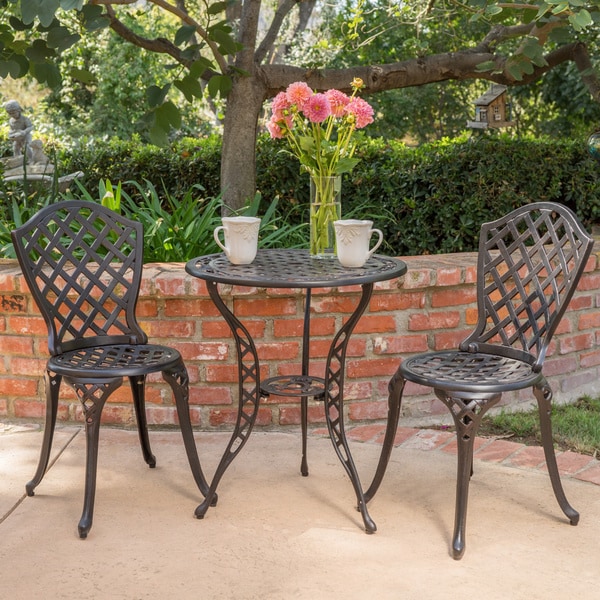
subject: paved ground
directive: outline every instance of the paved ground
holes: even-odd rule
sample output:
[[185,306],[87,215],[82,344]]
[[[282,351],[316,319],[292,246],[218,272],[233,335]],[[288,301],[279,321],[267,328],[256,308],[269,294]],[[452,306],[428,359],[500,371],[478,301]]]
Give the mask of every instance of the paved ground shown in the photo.
[[[567,497],[581,513],[580,526],[570,527],[554,499],[539,449],[524,447],[505,440],[479,440],[471,489],[466,555],[456,562],[448,554],[454,514],[455,449],[450,432],[402,429],[384,483],[369,508],[379,532],[367,536],[354,506],[352,488],[327,438],[315,431],[309,438],[310,477],[299,476],[299,433],[256,432],[221,481],[219,504],[198,521],[192,514],[200,499],[188,468],[179,432],[152,432],[151,439],[158,466],[151,471],[143,463],[135,432],[103,428],[94,525],[86,541],[77,536],[83,489],[84,433],[78,428],[61,428],[55,437],[55,461],[32,499],[24,496],[24,484],[35,470],[42,434],[36,426],[0,426],[0,597],[13,600],[48,599],[206,599],[210,600],[365,599],[451,599],[459,597],[511,600],[583,600],[600,598],[600,462],[568,452],[560,457]],[[352,431],[352,449],[359,470],[367,481],[378,456],[381,428],[366,427]],[[210,475],[227,441],[227,434],[198,433],[197,440],[203,466]]]

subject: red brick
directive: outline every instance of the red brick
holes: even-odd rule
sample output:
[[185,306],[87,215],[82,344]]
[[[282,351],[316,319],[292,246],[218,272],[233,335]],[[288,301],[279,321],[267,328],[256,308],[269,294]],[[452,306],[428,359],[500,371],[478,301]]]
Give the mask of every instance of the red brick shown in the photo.
[[375,337],[373,340],[373,352],[376,354],[402,354],[424,352],[428,351],[428,339],[426,334],[420,334],[416,335],[405,335],[390,337]]
[[358,298],[351,298],[340,296],[332,296],[330,297],[325,297],[313,298],[311,306],[316,313],[320,314],[341,313],[352,313],[356,308],[358,302]]
[[450,306],[458,306],[470,304],[476,302],[476,290],[474,286],[473,288],[464,288],[456,289],[438,290],[434,289],[431,298],[431,306],[434,308],[438,308]]
[[0,388],[2,395],[11,396],[15,396],[32,397],[37,398],[40,380],[37,378],[25,378],[23,377],[17,378],[4,377],[0,379]]
[[577,362],[575,357],[562,357],[558,358],[552,359],[545,361],[543,371],[546,376],[553,376],[565,374],[577,369]]
[[[154,280],[155,288],[159,295],[168,296],[180,297],[185,294],[186,282],[188,278],[182,266],[181,270],[173,271],[170,270],[159,274]],[[171,265],[172,268],[175,265]]]
[[221,317],[220,313],[214,304],[211,299],[185,298],[176,298],[174,299],[166,299],[164,305],[165,316],[170,317],[179,317],[183,316],[192,317]]
[[390,376],[395,372],[398,367],[399,361],[395,358],[386,359],[382,358],[380,359],[366,359],[355,361],[347,361],[346,372],[347,376],[354,378],[368,377],[385,376]]
[[475,452],[474,457],[478,459],[493,462],[501,462],[522,448],[521,444],[514,442],[503,440],[493,440],[493,441],[476,452]]
[[594,335],[590,333],[588,334],[583,334],[560,338],[559,342],[560,354],[566,354],[591,348],[594,344]]
[[31,356],[34,354],[33,349],[33,340],[30,336],[24,337],[13,335],[2,335],[0,338],[0,354],[5,355],[20,355]]
[[385,432],[385,425],[378,424],[374,425],[366,425],[354,427],[347,432],[347,438],[363,442],[372,442],[380,439]]
[[456,328],[460,322],[460,311],[445,311],[432,313],[426,312],[416,313],[409,315],[408,324],[408,329],[411,331],[436,330],[441,329]]
[[594,350],[587,353],[581,353],[580,358],[580,364],[582,368],[588,368],[594,366],[600,365],[600,350]]
[[140,298],[136,306],[136,315],[138,319],[156,317],[158,314],[158,307],[157,303],[155,299],[145,298]]
[[517,467],[528,468],[535,468],[544,463],[545,460],[542,446],[524,446],[523,448],[506,460],[506,464]]
[[[390,332],[396,332],[396,318],[392,315],[363,315],[355,327],[354,333],[365,333],[370,334]],[[326,333],[320,330],[318,330],[321,335]]]
[[187,342],[179,343],[172,344],[182,355],[184,361],[191,361],[198,360],[211,361],[216,360],[220,361],[228,359],[229,354],[229,347],[227,343],[211,342],[198,343],[194,342]]
[[596,329],[600,327],[600,312],[593,312],[591,313],[587,313],[580,315],[578,323],[578,329],[581,331],[585,331],[589,329]]
[[[284,406],[280,408],[279,415],[279,425],[301,425],[301,410],[299,406]],[[323,405],[319,404],[320,405],[311,405],[308,407],[307,416],[308,423],[312,424],[325,422],[325,413]]]
[[27,309],[27,304],[25,295],[19,294],[0,294],[0,311],[3,313],[25,313]]
[[[235,425],[238,413],[237,409],[216,409],[210,411],[209,422],[211,426],[230,425]],[[259,426],[266,426],[272,424],[272,412],[270,408],[263,407],[259,407],[258,413],[255,424]]]
[[434,334],[434,349],[437,351],[442,350],[457,349],[459,345],[467,336],[471,332],[467,331],[449,331],[447,332],[442,332]]
[[44,358],[36,358],[12,357],[10,361],[10,372],[14,375],[23,375],[35,377],[41,377],[44,373],[47,360]]
[[462,269],[457,267],[441,267],[437,269],[436,284],[439,286],[444,286],[457,285],[461,283],[462,273]]
[[10,330],[17,334],[28,335],[47,336],[48,330],[45,321],[41,316],[37,317],[33,316],[11,316],[8,321]]
[[148,321],[144,322],[144,329],[151,339],[158,338],[189,338],[194,336],[196,323],[189,320],[186,321],[164,320]]
[[231,388],[227,387],[216,387],[204,385],[196,386],[190,386],[190,394],[189,403],[193,405],[230,405],[233,403],[232,392]]
[[391,294],[378,294],[373,296],[370,301],[369,310],[371,313],[385,311],[394,312],[413,308],[420,309],[425,305],[425,294],[418,292],[411,293],[403,292],[399,292]]
[[[40,419],[45,416],[45,403],[25,400],[15,400],[14,405],[14,416],[18,418],[27,418]],[[58,420],[65,421],[69,419],[69,406],[59,402],[57,416]]]
[[245,299],[234,298],[234,314],[239,318],[246,316],[250,316],[254,317],[261,316],[279,316],[296,314],[296,303],[294,299],[286,298],[243,298]]
[[349,404],[349,409],[348,413],[350,421],[356,421],[377,420],[386,419],[388,414],[388,401],[373,401],[371,402],[353,402]]
[[296,342],[278,342],[276,343],[265,343],[257,344],[257,351],[261,360],[272,360],[276,359],[281,360],[292,360],[298,358],[300,355],[300,344]]

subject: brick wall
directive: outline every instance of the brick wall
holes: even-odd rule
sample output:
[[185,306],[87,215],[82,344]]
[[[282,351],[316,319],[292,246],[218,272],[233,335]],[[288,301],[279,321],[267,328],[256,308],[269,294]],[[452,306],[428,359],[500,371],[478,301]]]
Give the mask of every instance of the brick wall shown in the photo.
[[[403,356],[431,349],[454,348],[472,328],[476,319],[476,253],[448,255],[405,258],[409,270],[403,278],[377,284],[368,310],[359,322],[350,341],[347,357],[345,406],[349,423],[367,422],[386,418],[387,383]],[[237,365],[235,347],[227,326],[209,299],[204,283],[186,274],[181,263],[146,265],[137,314],[151,341],[175,346],[181,351],[189,371],[191,384],[190,396],[193,423],[205,429],[231,426],[237,412]],[[21,276],[16,261],[0,260],[0,419],[42,419],[44,414],[43,372],[47,356],[46,329]],[[597,255],[593,255],[570,307],[554,339],[544,368],[559,402],[569,402],[586,393],[599,394],[600,338],[600,271]],[[303,295],[301,290],[263,290],[235,287],[226,289],[224,296],[254,337],[261,359],[262,378],[300,372]],[[313,290],[311,373],[321,376],[331,337],[353,310],[361,289]],[[406,384],[403,424],[425,423],[447,418],[447,411],[427,387]],[[272,396],[261,404],[258,425],[279,427],[299,425],[299,399]],[[149,380],[147,396],[149,424],[175,425],[176,413],[168,386],[157,376]],[[133,426],[134,417],[127,384],[112,395],[102,414],[105,422]],[[58,414],[61,421],[80,421],[82,416],[78,400],[64,385]],[[504,397],[503,404],[526,404],[533,400],[529,389]],[[325,422],[321,403],[310,403],[309,418],[312,423]]]

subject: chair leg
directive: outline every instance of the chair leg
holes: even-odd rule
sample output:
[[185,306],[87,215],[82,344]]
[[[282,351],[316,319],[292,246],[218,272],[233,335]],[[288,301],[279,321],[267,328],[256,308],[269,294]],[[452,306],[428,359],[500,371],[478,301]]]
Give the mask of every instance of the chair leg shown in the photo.
[[401,375],[399,369],[390,381],[388,387],[388,411],[386,431],[378,463],[374,477],[369,487],[365,493],[365,501],[369,502],[373,497],[377,491],[383,479],[394,445],[397,428],[400,415],[403,390],[405,384],[405,380]]
[[46,408],[44,435],[37,469],[33,479],[26,484],[26,492],[28,496],[34,496],[34,490],[41,481],[46,471],[49,461],[56,421],[60,386],[62,376],[46,371],[45,376]]
[[[163,371],[162,375],[166,382],[170,385],[175,399],[180,427],[189,464],[195,481],[200,491],[205,498],[209,491],[209,487],[202,470],[198,455],[193,433],[189,411],[189,379],[187,371],[182,361],[176,367],[168,371]],[[211,505],[216,505],[217,498],[216,493]]]
[[86,440],[86,468],[83,512],[78,527],[79,535],[82,540],[86,538],[92,526],[96,484],[97,465],[99,432],[102,409],[109,395],[122,384],[122,378],[108,380],[93,382],[67,379],[68,383],[74,388],[82,404],[84,412]]
[[147,426],[147,422],[145,408],[145,375],[129,377],[138,429],[140,443],[145,462],[153,469],[156,465],[156,459],[151,450]]
[[552,487],[556,498],[562,510],[569,520],[571,525],[577,525],[579,521],[579,513],[571,506],[566,497],[561,481],[556,459],[553,441],[551,420],[552,392],[548,384],[545,380],[538,386],[534,387],[533,391],[538,404],[542,442],[546,463],[551,481]]
[[461,559],[465,551],[465,541],[467,506],[470,480],[473,470],[473,454],[475,438],[482,419],[487,410],[499,402],[501,394],[482,397],[464,397],[450,396],[440,389],[434,391],[438,397],[450,410],[456,427],[457,441],[457,470],[455,520],[452,544],[452,557],[457,560]]
[[301,423],[302,445],[301,475],[307,477],[309,474],[307,456],[307,445],[308,423],[308,396],[301,396]]

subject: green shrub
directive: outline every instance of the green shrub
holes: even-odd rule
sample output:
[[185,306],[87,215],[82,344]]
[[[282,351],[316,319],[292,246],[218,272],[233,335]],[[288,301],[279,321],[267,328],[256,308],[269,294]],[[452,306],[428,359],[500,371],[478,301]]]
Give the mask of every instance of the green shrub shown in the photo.
[[[516,139],[501,135],[485,134],[437,142],[413,148],[393,140],[369,139],[356,152],[361,161],[352,173],[344,176],[342,194],[344,216],[371,218],[384,233],[387,246],[381,251],[397,255],[411,255],[476,251],[480,226],[525,203],[544,200],[562,203],[574,210],[588,228],[600,222],[600,167],[588,154],[584,140],[549,140]],[[167,149],[141,144],[139,140],[86,143],[76,150],[65,151],[59,156],[61,168],[69,172],[80,170],[86,174],[83,183],[86,189],[96,189],[103,178],[120,183],[133,204],[143,205],[145,200],[136,182],[149,181],[166,210],[172,201],[181,202],[196,185],[204,190],[204,197],[217,198],[220,190],[220,137],[213,136],[200,139],[183,139]],[[308,221],[309,180],[307,173],[301,173],[296,159],[281,151],[283,146],[263,135],[257,145],[257,191],[260,197],[257,213],[263,216],[276,200],[273,219],[279,229],[284,225],[295,229],[291,243],[280,232],[278,242],[282,246],[298,244],[303,234],[302,226]]]

